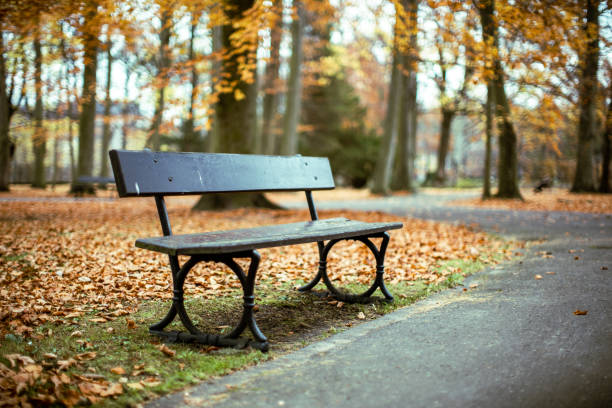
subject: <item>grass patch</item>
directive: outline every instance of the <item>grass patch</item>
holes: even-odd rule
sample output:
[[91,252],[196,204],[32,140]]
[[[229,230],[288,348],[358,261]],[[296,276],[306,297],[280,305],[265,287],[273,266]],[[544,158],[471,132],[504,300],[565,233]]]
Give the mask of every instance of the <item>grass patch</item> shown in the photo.
[[[243,350],[223,349],[199,345],[168,344],[164,354],[162,341],[148,334],[148,325],[163,318],[171,301],[143,301],[134,313],[101,323],[94,313],[71,319],[68,325],[43,324],[36,329],[41,340],[23,338],[12,334],[5,336],[0,345],[0,363],[11,368],[11,355],[27,355],[43,368],[42,374],[32,378],[18,397],[31,403],[39,402],[41,395],[51,396],[58,405],[63,395],[73,395],[73,402],[113,407],[135,406],[143,402],[205,380],[230,373],[300,348],[353,326],[409,305],[435,292],[462,284],[464,278],[504,258],[503,252],[492,249],[468,260],[451,260],[438,263],[432,267],[433,274],[439,277],[435,282],[420,280],[386,285],[396,299],[391,303],[378,298],[368,304],[345,304],[331,298],[322,284],[309,293],[300,293],[293,288],[298,282],[278,284],[264,281],[257,282],[256,291],[258,309],[255,315],[261,329],[271,342],[271,352],[265,353],[248,348]],[[227,295],[207,299],[186,297],[186,307],[194,322],[202,331],[223,334],[234,326],[241,314],[242,294],[239,289]],[[83,383],[101,383],[105,386],[120,384],[121,394],[103,398],[94,394],[83,393]],[[59,386],[53,384],[52,375],[66,374],[70,381]],[[349,284],[342,287],[354,293],[368,289],[365,285]],[[25,369],[26,364],[17,363],[17,367]],[[173,329],[180,329],[179,324],[175,323]],[[6,374],[0,381],[4,381],[8,381]]]

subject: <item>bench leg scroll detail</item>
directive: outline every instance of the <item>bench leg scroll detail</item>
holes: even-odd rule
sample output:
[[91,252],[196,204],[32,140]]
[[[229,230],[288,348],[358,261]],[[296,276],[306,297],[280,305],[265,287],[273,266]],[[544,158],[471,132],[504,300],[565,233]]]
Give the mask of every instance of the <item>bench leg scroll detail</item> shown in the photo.
[[[149,327],[149,333],[163,337],[175,342],[197,343],[223,347],[244,347],[248,345],[263,351],[268,351],[269,343],[257,325],[253,314],[254,300],[254,290],[255,278],[260,258],[259,253],[254,250],[246,253],[212,256],[192,256],[180,269],[177,273],[173,273],[173,303],[167,315],[159,322]],[[183,287],[187,275],[194,266],[201,261],[211,261],[224,263],[236,274],[242,286],[244,295],[244,303],[242,317],[237,326],[228,335],[216,335],[204,333],[197,329],[189,317],[184,306]],[[177,314],[188,332],[164,331],[165,327],[173,321]],[[244,258],[245,256],[251,259],[248,274],[244,273],[243,269],[235,262],[234,258]],[[239,337],[247,327],[251,330],[255,340],[251,340]]]
[[[390,237],[388,233],[384,232],[373,236],[366,236],[344,239],[335,239],[328,242],[320,252],[319,270],[315,278],[310,283],[299,289],[303,291],[311,289],[319,280],[323,280],[327,288],[336,299],[350,303],[354,303],[367,302],[371,295],[379,288],[387,301],[392,301],[393,297],[385,286],[384,279],[384,258]],[[343,240],[355,240],[364,243],[374,255],[376,262],[376,276],[374,282],[367,290],[360,294],[351,294],[340,291],[332,283],[327,273],[327,256],[334,245]],[[369,238],[381,237],[383,239],[379,249]]]

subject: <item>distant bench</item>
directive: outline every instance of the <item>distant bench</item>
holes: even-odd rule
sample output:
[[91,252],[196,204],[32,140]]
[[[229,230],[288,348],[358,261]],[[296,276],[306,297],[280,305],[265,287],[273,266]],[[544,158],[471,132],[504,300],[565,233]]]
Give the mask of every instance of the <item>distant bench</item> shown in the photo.
[[[385,252],[389,241],[388,230],[402,228],[402,223],[369,223],[340,218],[319,220],[312,196],[312,190],[334,189],[334,183],[328,159],[316,157],[157,152],[111,150],[110,157],[120,197],[154,197],[164,237],[142,238],[136,241],[137,247],[168,254],[173,282],[173,301],[169,311],[163,319],[149,328],[150,333],[180,342],[193,342],[218,346],[250,346],[266,351],[269,346],[268,340],[258,327],[253,314],[255,278],[260,258],[257,249],[313,242],[317,242],[320,260],[318,272],[312,281],[299,289],[303,291],[311,290],[321,279],[336,298],[345,302],[364,302],[379,288],[387,300],[393,300],[383,281]],[[265,191],[304,191],[312,220],[308,221],[251,228],[181,235],[173,235],[163,196],[211,193],[240,192],[261,192]],[[228,335],[207,335],[197,329],[188,316],[183,301],[183,285],[190,270],[198,263],[209,261],[220,262],[228,266],[237,276],[242,286],[244,303],[241,321]],[[349,294],[339,291],[331,282],[327,273],[327,256],[332,247],[341,240],[355,240],[363,242],[372,252],[376,260],[376,276],[370,288],[361,294]],[[188,332],[170,332],[163,329],[174,320],[177,314]],[[251,258],[247,273],[235,262],[236,258]],[[248,326],[255,340],[239,337]],[[178,255],[191,256],[183,265],[179,265]],[[383,238],[379,248],[369,238]]]

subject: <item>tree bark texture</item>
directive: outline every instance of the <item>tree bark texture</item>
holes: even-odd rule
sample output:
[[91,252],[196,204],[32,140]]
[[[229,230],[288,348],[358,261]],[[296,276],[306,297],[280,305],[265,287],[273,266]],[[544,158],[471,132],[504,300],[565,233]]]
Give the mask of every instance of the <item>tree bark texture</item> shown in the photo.
[[605,124],[602,137],[602,171],[599,188],[599,192],[604,193],[612,193],[612,188],[610,184],[610,164],[612,152],[612,92],[610,92],[610,101],[608,106]]
[[160,80],[153,120],[150,130],[150,135],[147,144],[155,151],[159,151],[161,147],[161,128],[163,121],[163,116],[165,108],[165,93],[169,75],[170,63],[169,46],[171,30],[171,24],[172,10],[163,6],[161,13],[161,29],[159,35],[160,43],[159,54],[159,66],[158,77]]
[[396,190],[415,191],[413,182],[414,174],[414,162],[416,155],[417,103],[417,40],[416,31],[418,7],[418,0],[403,0],[402,4],[409,14],[409,27],[412,31],[409,38],[409,47],[402,52],[400,74],[400,93],[397,126],[398,147],[396,156],[395,171],[391,183],[391,189]]
[[579,109],[578,140],[575,175],[571,192],[591,192],[596,191],[595,185],[593,155],[593,146],[596,136],[596,101],[598,81],[597,74],[599,55],[599,21],[598,1],[593,0],[586,0],[586,25],[582,28],[587,39],[586,49],[581,58],[581,75],[579,95]]
[[[89,24],[83,34],[84,56],[83,85],[81,100],[81,111],[79,121],[79,141],[77,171],[77,180],[81,176],[93,176],[94,142],[96,107],[96,83],[97,57],[99,45],[98,34],[98,27],[94,24]],[[93,185],[88,183],[77,183],[76,179],[73,179],[72,192],[80,194],[84,193],[89,194],[93,194],[94,190]],[[96,10],[93,6],[87,14],[87,20],[91,21],[96,19]]]
[[454,108],[445,108],[443,107],[441,111],[442,116],[441,121],[441,126],[437,158],[436,183],[440,185],[444,185],[446,181],[446,161],[450,145],[451,137],[451,126],[456,112]]
[[[233,45],[231,39],[236,30],[233,23],[242,17],[244,13],[253,6],[254,0],[231,1],[232,7],[225,10],[229,22],[221,28],[221,43],[223,51],[223,57],[220,66],[220,79],[234,85],[231,92],[224,92],[220,93],[215,112],[218,152],[243,154],[250,153],[249,138],[251,128],[256,126],[252,106],[253,101],[249,101],[251,93],[249,88],[254,85],[242,80],[240,62],[249,59],[248,50],[238,51]],[[192,209],[199,210],[224,209],[253,206],[279,208],[274,204],[268,201],[262,193],[241,193],[237,194],[204,194]],[[236,97],[240,94],[244,97]]]
[[265,68],[264,85],[264,91],[261,135],[262,141],[262,153],[267,154],[273,154],[277,153],[277,135],[275,131],[275,117],[277,112],[278,96],[277,83],[279,78],[280,58],[280,46],[282,35],[282,0],[274,0],[273,10],[278,16],[278,22],[271,28],[270,37],[270,56]]
[[297,129],[299,122],[301,107],[302,84],[301,71],[301,67],[303,59],[303,48],[304,14],[303,7],[300,1],[295,1],[296,15],[291,23],[292,43],[292,54],[290,60],[290,71],[288,81],[288,91],[286,97],[286,105],[283,129],[283,141],[281,147],[281,154],[286,155],[293,155],[298,153],[298,134]]
[[2,33],[0,33],[0,191],[9,191],[10,187],[10,171],[12,142],[9,136],[10,108],[10,102],[8,98],[6,86],[6,77],[5,56],[3,46],[4,42]]
[[111,51],[111,44],[109,39],[106,51],[107,62],[106,89],[104,108],[103,130],[102,135],[102,147],[100,151],[100,171],[99,173],[100,177],[109,177],[110,173],[109,161],[109,157],[108,153],[112,137],[111,118],[111,91],[112,69],[113,59]]
[[400,77],[399,65],[400,61],[399,51],[396,47],[393,52],[392,70],[387,102],[387,108],[384,121],[383,137],[382,144],[376,165],[371,190],[373,193],[387,195],[390,193],[390,183],[397,145],[397,125],[399,102],[401,94],[399,89]]
[[494,118],[495,103],[494,88],[490,80],[488,81],[487,88],[487,99],[485,105],[485,115],[486,119],[485,126],[486,126],[485,133],[485,153],[484,162],[483,189],[482,198],[485,199],[491,198],[491,184],[490,186],[491,174],[492,148],[492,142],[494,130],[493,122]]
[[34,40],[34,48],[35,54],[34,67],[35,97],[34,120],[35,124],[34,129],[34,134],[32,142],[33,146],[34,162],[34,171],[32,183],[32,187],[45,189],[46,185],[45,168],[46,144],[46,133],[43,124],[43,98],[42,93],[43,89],[42,78],[42,48],[38,32]]
[[194,107],[197,94],[198,80],[198,75],[195,64],[195,52],[194,47],[195,37],[195,33],[197,26],[198,18],[192,16],[188,58],[191,63],[190,81],[191,89],[189,100],[189,111],[186,119],[183,125],[183,136],[180,150],[190,152],[199,151],[203,150],[200,145],[199,136],[195,129],[194,118]]
[[[496,100],[496,113],[499,135],[498,184],[498,191],[497,196],[501,198],[522,198],[518,184],[518,153],[517,138],[512,121],[509,103],[505,91],[504,71],[498,53],[494,52],[487,57],[493,68],[493,76],[492,83]],[[494,50],[498,50],[498,32],[497,25],[494,19],[495,4],[494,0],[481,0],[478,4],[485,43],[492,44]]]

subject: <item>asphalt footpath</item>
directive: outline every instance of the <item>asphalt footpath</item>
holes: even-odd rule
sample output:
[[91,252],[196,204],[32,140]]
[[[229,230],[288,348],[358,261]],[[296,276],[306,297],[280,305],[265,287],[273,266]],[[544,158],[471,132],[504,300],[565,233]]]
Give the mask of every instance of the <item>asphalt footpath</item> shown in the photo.
[[319,208],[344,208],[382,211],[445,222],[472,224],[499,235],[531,241],[523,256],[487,269],[469,278],[465,285],[477,286],[466,291],[460,288],[445,291],[373,321],[367,322],[290,354],[231,375],[212,380],[151,402],[149,407],[201,406],[224,407],[580,407],[612,407],[612,216],[576,213],[511,211],[456,208],[444,205],[454,196],[429,196],[422,194],[415,196],[345,202],[320,203]]

